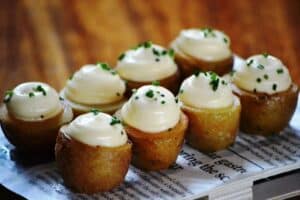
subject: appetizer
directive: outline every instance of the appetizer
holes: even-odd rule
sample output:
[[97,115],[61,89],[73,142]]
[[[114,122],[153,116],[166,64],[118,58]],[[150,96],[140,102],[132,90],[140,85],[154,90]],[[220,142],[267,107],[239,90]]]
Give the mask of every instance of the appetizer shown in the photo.
[[139,168],[147,171],[165,169],[175,162],[184,140],[184,137],[188,122],[187,118],[180,110],[180,108],[173,94],[168,90],[160,86],[148,85],[139,88],[123,106],[121,110],[117,114],[123,122],[126,131],[133,144],[133,165]]
[[65,87],[61,92],[61,96],[67,101],[72,108],[75,116],[88,112],[92,109],[98,109],[103,112],[111,114],[121,107],[126,100],[124,96],[126,89],[126,85],[125,83],[114,70],[112,70],[108,64],[104,63],[98,63],[95,65],[89,64],[84,66],[78,71],[74,73],[74,75],[69,78]]
[[179,85],[179,72],[176,64],[174,61],[174,53],[172,49],[168,50],[149,41],[143,43],[139,45],[135,48],[127,51],[120,55],[116,66],[116,70],[123,79],[127,81],[128,94],[131,94],[131,89],[136,89],[144,85],[148,85],[155,81],[159,81],[162,86],[174,92],[177,92]]
[[201,29],[192,29],[182,30],[177,38],[171,43],[171,47],[175,50],[175,60],[181,70],[182,76],[185,78],[191,75],[195,72],[200,70],[203,71],[213,71],[219,75],[223,75],[231,71],[233,64],[233,57],[232,53],[230,49],[230,40],[228,36],[224,33],[218,30],[209,28],[205,28]]
[[198,72],[183,81],[178,96],[180,103],[182,109],[188,117],[189,121],[189,125],[186,138],[188,144],[194,148],[204,152],[212,152],[224,149],[234,143],[238,131],[241,108],[239,99],[233,93],[229,84],[223,79],[213,72]]
[[285,65],[276,57],[266,54],[259,55],[255,55],[250,57],[241,65],[236,70],[236,72],[233,77],[234,89],[235,94],[239,96],[242,104],[241,125],[241,131],[252,134],[267,135],[278,133],[286,127],[294,112],[297,103],[298,93],[299,90],[297,85],[292,82],[289,72]]
[[59,97],[57,92],[52,87],[47,84],[39,82],[26,82],[19,85],[12,90],[5,93],[4,102],[0,109],[0,122],[4,133],[7,138],[16,148],[21,153],[23,153],[37,156],[37,154],[53,155],[56,136],[60,126],[72,120],[73,116],[72,109]]
[[93,110],[93,111],[79,116],[69,124],[61,127],[57,139],[55,149],[55,153],[57,164],[66,185],[67,185],[76,191],[82,193],[92,193],[108,191],[116,187],[122,183],[128,170],[131,158],[131,144],[128,139],[125,131],[122,125],[118,119],[107,114],[99,112],[98,110]]

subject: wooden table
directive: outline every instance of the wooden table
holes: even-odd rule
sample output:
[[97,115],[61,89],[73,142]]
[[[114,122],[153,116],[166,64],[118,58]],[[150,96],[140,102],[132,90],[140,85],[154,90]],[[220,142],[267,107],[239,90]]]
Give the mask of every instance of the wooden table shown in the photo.
[[255,53],[268,52],[282,59],[289,68],[293,79],[300,85],[300,68],[299,64],[300,40],[300,0],[294,0],[218,0],[174,0],[166,1],[154,0],[150,1],[134,0],[129,1],[103,0],[90,0],[86,1],[78,0],[38,0],[0,0],[0,94],[22,82],[32,80],[45,81],[59,89],[64,85],[66,80],[73,72],[84,64],[105,61],[114,66],[117,57],[120,53],[142,41],[149,40],[167,46],[182,28],[211,26],[223,30],[232,38],[232,50],[243,57],[247,57]]
[[98,61],[107,62],[114,66],[117,56],[123,51],[134,46],[141,41],[150,40],[165,46],[184,28],[209,26],[224,30],[231,38],[233,51],[244,57],[263,52],[268,52],[282,59],[288,67],[295,82],[300,86],[300,68],[299,64],[300,56],[300,0],[294,0],[197,0],[154,0],[150,1],[134,0],[128,1],[114,0],[0,0],[0,97],[4,91],[12,88],[21,82],[34,80],[47,82],[57,89],[62,88],[67,78],[77,69],[87,63],[94,63]]

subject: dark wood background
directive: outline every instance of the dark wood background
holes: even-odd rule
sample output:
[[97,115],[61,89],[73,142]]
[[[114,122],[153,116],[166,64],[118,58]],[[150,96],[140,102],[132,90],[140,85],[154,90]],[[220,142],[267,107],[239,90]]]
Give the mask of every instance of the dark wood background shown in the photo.
[[[65,84],[65,80],[77,69],[83,64],[104,61],[114,65],[117,57],[121,52],[142,41],[149,40],[167,46],[180,30],[185,28],[209,26],[224,30],[232,38],[232,50],[243,57],[247,57],[255,53],[268,52],[282,59],[289,68],[295,82],[300,86],[300,0],[294,0],[162,0],[153,0],[149,1],[135,0],[125,1],[119,0],[0,0],[0,97],[4,91],[12,88],[19,83],[32,80],[45,81],[59,89]],[[0,196],[10,199],[15,197],[10,195],[1,187]]]
[[289,68],[295,82],[300,84],[299,54],[300,50],[300,0],[294,0],[168,0],[153,0],[149,1],[135,0],[126,1],[120,0],[14,0],[0,0],[0,94],[21,82],[33,80],[45,81],[59,89],[64,85],[66,78],[83,64],[104,61],[114,65],[117,57],[121,52],[144,40],[151,40],[156,43],[168,46],[169,42],[184,28],[209,26],[224,30],[232,38],[232,50],[243,57],[247,57],[255,53],[268,52],[282,59]]

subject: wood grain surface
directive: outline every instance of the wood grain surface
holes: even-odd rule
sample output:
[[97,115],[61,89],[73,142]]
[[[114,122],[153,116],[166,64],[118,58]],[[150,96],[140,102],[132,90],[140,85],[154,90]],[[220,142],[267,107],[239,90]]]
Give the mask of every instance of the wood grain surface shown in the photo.
[[114,66],[117,57],[120,53],[142,41],[150,40],[167,47],[169,43],[183,28],[209,26],[224,30],[232,39],[232,50],[243,57],[247,57],[255,53],[268,52],[282,59],[288,67],[295,82],[300,85],[299,53],[300,49],[300,0],[294,0],[178,0],[154,0],[150,1],[134,0],[126,1],[116,0],[0,0],[0,93],[2,97],[5,90],[13,88],[18,83],[31,80],[47,82],[59,90],[64,84],[66,80],[73,72],[84,64],[105,61]]

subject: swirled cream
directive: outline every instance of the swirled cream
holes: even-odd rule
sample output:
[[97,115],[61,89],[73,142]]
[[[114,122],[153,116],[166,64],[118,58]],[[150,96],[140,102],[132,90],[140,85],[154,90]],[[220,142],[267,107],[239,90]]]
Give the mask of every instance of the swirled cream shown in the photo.
[[129,125],[135,128],[148,133],[157,133],[168,130],[169,128],[173,128],[179,122],[180,116],[180,106],[176,103],[174,95],[168,90],[164,88],[159,86],[147,85],[139,88],[131,97],[128,102],[124,104],[121,110],[121,117],[124,122]]
[[47,84],[40,82],[26,82],[21,84],[14,88],[9,99],[6,104],[8,112],[14,116],[15,118],[20,119],[26,121],[34,121],[43,119],[47,119],[56,116],[63,109],[61,104],[59,100],[59,97],[56,91],[52,87]]
[[286,66],[277,58],[273,56],[266,54],[262,54],[260,55],[255,55],[248,58],[245,63],[236,68],[236,72],[234,75],[233,80],[234,84],[238,86],[238,87],[247,91],[254,92],[259,92],[263,93],[272,94],[279,92],[285,91],[291,86],[292,82],[289,72]]
[[127,51],[119,57],[119,60],[116,67],[117,72],[119,73],[121,77],[127,80],[141,82],[149,82],[157,80],[161,80],[170,76],[177,72],[177,66],[175,63],[172,55],[170,55],[169,51],[162,47],[161,46],[149,43],[146,43],[136,49],[132,49]]
[[74,102],[82,104],[90,105],[107,104],[119,101],[122,99],[126,88],[125,83],[119,76],[116,72],[109,68],[108,64],[100,63],[101,64],[93,65],[91,64],[83,66],[80,70],[76,72],[70,80],[69,79],[66,86],[64,89],[64,96],[68,99]]
[[212,62],[216,61],[220,61],[229,58],[232,54],[230,47],[230,39],[227,35],[220,31],[208,28],[203,29],[192,29],[182,30],[179,35],[175,40],[172,45],[175,45],[176,49],[177,49],[186,55],[199,59]]
[[223,108],[232,105],[234,97],[230,86],[224,79],[220,77],[216,74],[212,72],[207,72],[203,73],[197,73],[184,80],[180,88],[178,97],[181,103],[188,106],[195,108],[206,108],[210,109]]
[[79,116],[69,124],[63,127],[62,132],[67,136],[78,141],[91,146],[96,146],[115,147],[123,145],[127,142],[127,135],[122,125],[119,120],[107,114],[99,112],[91,112]]

